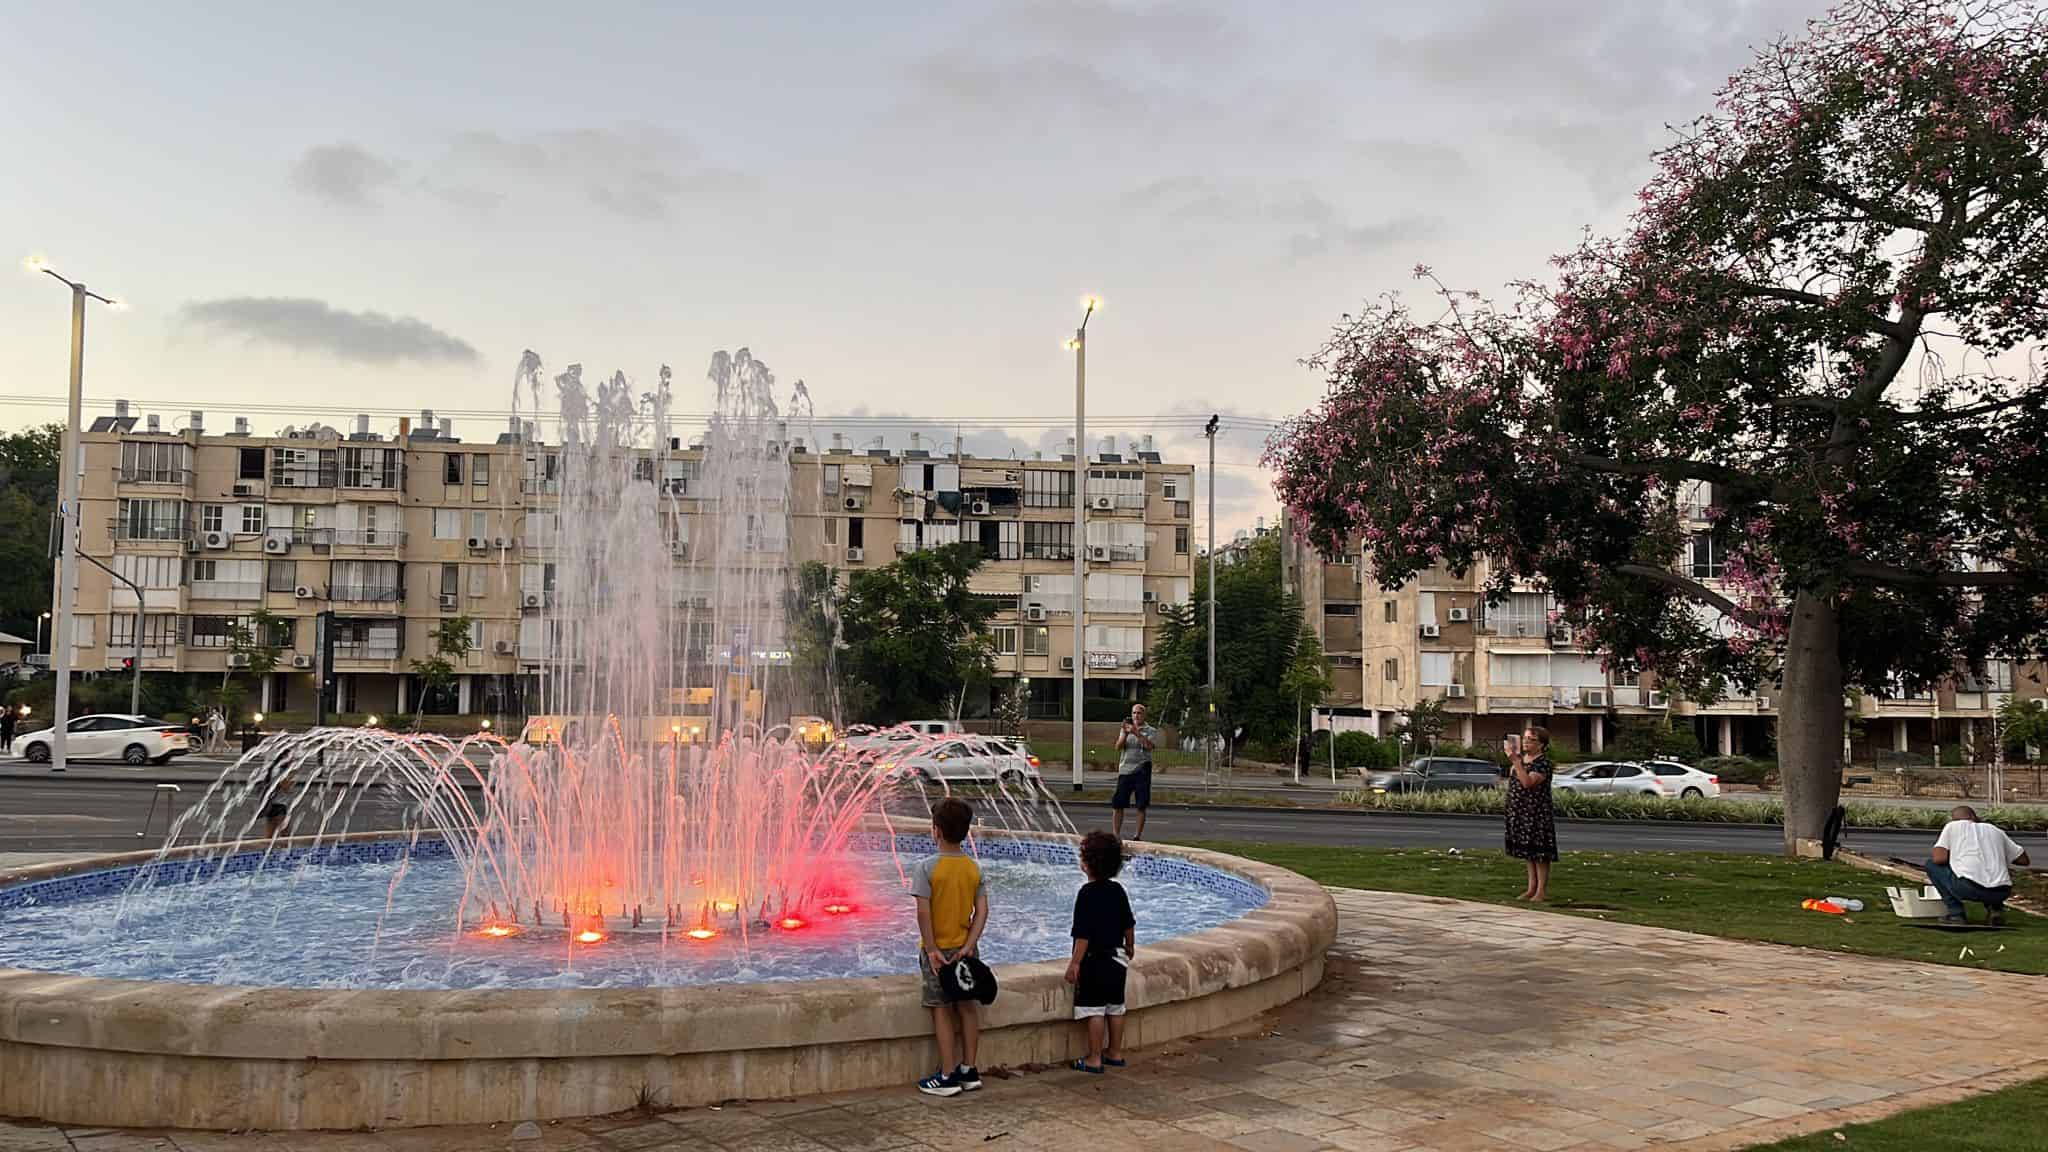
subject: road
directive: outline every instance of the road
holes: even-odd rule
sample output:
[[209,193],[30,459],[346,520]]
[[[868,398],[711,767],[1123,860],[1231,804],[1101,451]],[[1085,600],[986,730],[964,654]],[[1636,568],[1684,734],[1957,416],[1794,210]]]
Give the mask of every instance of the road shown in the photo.
[[[0,778],[0,853],[122,851],[159,846],[168,821],[160,803],[144,835],[144,822],[158,793],[149,779],[63,778],[10,774]],[[1281,809],[1158,808],[1153,811],[1146,835],[1155,840],[1255,840],[1344,846],[1495,848],[1502,842],[1498,819]],[[1780,832],[1773,828],[1655,823],[1611,824],[1564,822],[1558,829],[1564,851],[1691,851],[1775,853],[1781,850]],[[1851,831],[1849,844],[1876,856],[1925,854],[1933,836],[1924,832]],[[357,831],[398,826],[402,809],[379,794],[367,794],[351,823]],[[1109,810],[1102,804],[1068,804],[1067,813],[1082,829],[1109,825]],[[203,796],[205,783],[195,780],[181,784],[174,798],[181,813]]]

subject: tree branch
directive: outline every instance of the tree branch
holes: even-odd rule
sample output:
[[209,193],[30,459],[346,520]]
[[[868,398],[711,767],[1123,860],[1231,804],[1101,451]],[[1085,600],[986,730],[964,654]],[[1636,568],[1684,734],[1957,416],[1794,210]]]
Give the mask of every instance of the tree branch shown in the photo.
[[1851,561],[1843,567],[1844,574],[1859,579],[1884,583],[1959,588],[1982,587],[2013,587],[2023,583],[2022,574],[2008,571],[1978,572],[1952,570],[1914,569],[1865,561]]
[[1670,569],[1642,563],[1624,563],[1613,569],[1617,574],[1636,577],[1676,592],[1694,601],[1714,608],[1742,624],[1755,625],[1759,619],[1757,614],[1736,604],[1732,599],[1707,587],[1699,582]]
[[1925,219],[1860,196],[1830,181],[1816,177],[1808,177],[1805,182],[1812,190],[1857,210],[1873,220],[1902,229],[1930,234],[1946,230],[1944,223]]
[[[1727,284],[1738,293],[1745,296],[1797,303],[1832,311],[1837,307],[1836,303],[1821,295],[1803,290],[1730,279]],[[1898,322],[1867,312],[1863,317],[1866,330],[1899,339],[1910,339],[1914,334],[1914,330]]]
[[1627,461],[1583,454],[1566,456],[1567,463],[1592,472],[1614,475],[1654,475],[1706,481],[1730,490],[1747,493],[1778,501],[1795,498],[1779,481],[1728,466],[1682,457],[1666,457]]

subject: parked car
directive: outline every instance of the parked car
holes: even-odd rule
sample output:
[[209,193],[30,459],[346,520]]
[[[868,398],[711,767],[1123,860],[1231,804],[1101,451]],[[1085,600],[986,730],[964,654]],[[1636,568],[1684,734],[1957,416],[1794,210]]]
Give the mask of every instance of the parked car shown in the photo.
[[999,782],[1009,785],[1040,781],[1040,761],[1020,743],[994,738],[970,736],[938,743],[926,742],[908,750],[899,758],[884,757],[878,764],[882,771],[896,777],[926,781],[963,782]]
[[1368,790],[1377,793],[1493,788],[1500,787],[1504,771],[1491,761],[1472,758],[1442,757],[1418,757],[1400,770],[1375,772],[1368,775],[1366,785]]
[[1659,794],[1684,798],[1717,798],[1721,793],[1717,776],[1674,761],[1650,760],[1638,763],[1650,773]]
[[[117,759],[134,766],[150,762],[161,764],[192,751],[188,728],[141,715],[101,714],[73,718],[67,725],[66,760]],[[33,763],[47,763],[52,757],[52,732],[48,728],[16,737],[12,752]]]

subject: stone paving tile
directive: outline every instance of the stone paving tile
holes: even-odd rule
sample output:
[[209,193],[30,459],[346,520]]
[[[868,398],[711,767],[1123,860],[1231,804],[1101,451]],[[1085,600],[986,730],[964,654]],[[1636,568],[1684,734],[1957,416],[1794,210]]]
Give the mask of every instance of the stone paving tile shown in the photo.
[[[249,1134],[124,1132],[0,1122],[0,1152],[898,1152],[985,1146],[998,1152],[1075,1152],[1132,1152],[1623,1152],[1689,1140],[1736,1148],[1766,1128],[1773,1138],[1840,1122],[1830,1110],[1855,1109],[1859,1119],[2025,1069],[2048,1044],[2048,981],[1710,939],[1659,930],[1427,898],[1337,890],[1341,928],[1322,990],[1269,1016],[1258,1034],[1180,1042],[1137,1055],[1131,1070],[1099,1079],[1054,1069],[990,1078],[980,1094],[938,1101],[903,1088],[542,1125],[541,1140],[512,1142],[509,1125],[390,1132]],[[2011,1063],[1926,1065],[1923,1055],[1957,1034],[1998,1034]],[[1626,1083],[1625,1100],[1594,1089]]]

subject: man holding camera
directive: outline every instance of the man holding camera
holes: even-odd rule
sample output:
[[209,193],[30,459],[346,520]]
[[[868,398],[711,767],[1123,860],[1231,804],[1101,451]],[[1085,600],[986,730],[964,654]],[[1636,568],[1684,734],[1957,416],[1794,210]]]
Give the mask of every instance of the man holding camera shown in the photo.
[[1123,723],[1115,744],[1119,752],[1118,780],[1112,800],[1114,834],[1121,838],[1125,809],[1135,801],[1138,815],[1132,840],[1142,840],[1149,806],[1153,762],[1152,755],[1159,731],[1146,723],[1146,710],[1143,704],[1135,704],[1128,720]]

